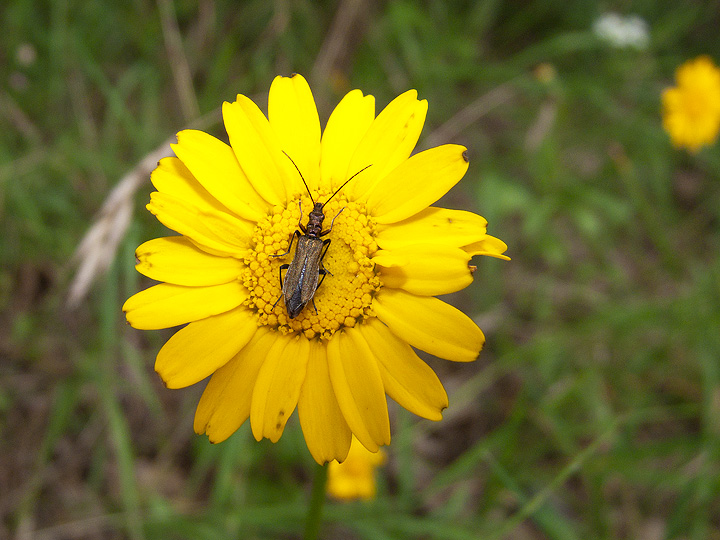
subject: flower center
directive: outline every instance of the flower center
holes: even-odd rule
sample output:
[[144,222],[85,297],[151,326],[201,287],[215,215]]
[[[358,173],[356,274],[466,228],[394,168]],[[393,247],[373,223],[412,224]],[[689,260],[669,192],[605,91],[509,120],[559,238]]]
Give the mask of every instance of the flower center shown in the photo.
[[[331,241],[323,258],[307,264],[304,277],[290,282],[286,280],[287,270],[280,270],[283,264],[302,264],[301,258],[296,256],[298,241],[293,241],[289,254],[281,255],[287,251],[294,231],[299,230],[298,221],[307,227],[308,216],[313,207],[310,196],[297,196],[287,202],[287,207],[275,207],[270,216],[258,223],[245,261],[247,268],[242,277],[243,283],[250,292],[247,305],[258,313],[260,325],[272,326],[284,333],[303,332],[308,339],[318,336],[328,340],[336,331],[344,326],[350,327],[373,315],[371,311],[372,298],[382,285],[370,257],[379,249],[374,240],[375,223],[367,214],[364,204],[349,201],[339,194],[324,207],[323,231],[330,229],[332,222],[332,231],[319,239]],[[301,287],[309,277],[318,274],[322,267],[328,272],[324,277],[320,275],[318,281],[324,280],[296,318],[290,319],[281,288],[280,273],[287,289]],[[327,200],[332,193],[322,191],[314,195],[317,201]],[[299,202],[302,201],[302,219]]]

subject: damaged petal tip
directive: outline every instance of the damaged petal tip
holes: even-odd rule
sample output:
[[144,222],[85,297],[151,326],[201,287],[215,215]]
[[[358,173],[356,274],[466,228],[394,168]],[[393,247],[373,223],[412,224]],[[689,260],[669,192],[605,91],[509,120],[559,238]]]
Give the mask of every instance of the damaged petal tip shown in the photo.
[[462,157],[465,162],[468,163],[469,163],[469,159],[467,150],[464,150],[462,153]]

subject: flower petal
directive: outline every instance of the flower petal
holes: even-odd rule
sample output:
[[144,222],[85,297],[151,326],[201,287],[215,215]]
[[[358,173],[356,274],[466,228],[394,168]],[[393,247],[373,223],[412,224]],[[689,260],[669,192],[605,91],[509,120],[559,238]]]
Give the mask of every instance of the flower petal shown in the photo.
[[191,323],[174,334],[159,351],[155,365],[155,370],[161,377],[168,388],[181,388],[194,384],[207,377],[225,364],[247,344],[257,330],[257,323],[254,313],[241,306],[236,309]]
[[154,239],[144,243],[136,249],[136,255],[138,262],[136,269],[142,274],[154,280],[180,285],[191,286],[205,286],[222,284],[236,280],[246,266],[242,261],[233,257],[222,257],[211,255],[200,249],[185,236],[174,236]]
[[247,290],[238,281],[219,285],[203,287],[189,287],[165,283],[154,286],[139,292],[128,299],[123,306],[128,323],[134,328],[146,330],[168,328],[203,319],[212,315],[226,312],[240,305],[247,297]]
[[290,77],[279,76],[274,79],[270,89],[268,101],[268,117],[270,125],[277,136],[280,146],[292,159],[302,173],[311,190],[315,189],[319,186],[320,172],[320,144],[321,132],[319,116],[311,90],[306,80],[300,74],[295,74]]
[[408,158],[416,144],[423,127],[427,111],[427,100],[417,101],[417,91],[409,90],[393,100],[375,119],[360,142],[350,162],[348,171],[351,175],[369,165],[372,166],[353,180],[347,187],[347,195],[357,200],[368,194],[377,181],[383,178]]
[[378,259],[372,258],[380,268],[381,279],[385,287],[396,288],[401,288],[411,293],[422,296],[432,296],[454,292],[463,289],[472,282],[472,275],[468,266],[470,255],[461,248],[437,244],[415,244],[392,250],[390,254],[397,257],[396,263],[388,256],[382,257],[383,251],[378,252]]
[[167,157],[160,160],[157,168],[151,173],[151,182],[159,192],[171,195],[204,212],[214,211],[227,213],[231,211],[222,204],[203,187],[184,164],[176,157]]
[[495,237],[487,235],[481,240],[465,246],[463,248],[470,256],[483,255],[489,256],[505,260],[510,260],[510,257],[503,254],[507,249],[507,245],[501,240]]
[[413,244],[424,243],[436,243],[456,247],[461,247],[482,240],[486,235],[487,221],[482,217],[471,212],[434,207],[429,207],[402,221],[388,225],[378,225],[376,240],[379,246],[383,249],[389,250]]
[[282,153],[280,144],[267,119],[254,102],[245,96],[239,95],[234,103],[223,103],[222,111],[226,129],[233,149],[242,169],[255,189],[265,200],[274,205],[283,204],[288,198],[288,193],[296,193],[305,188],[289,160]]
[[243,257],[252,236],[254,228],[251,223],[226,213],[213,210],[208,211],[200,209],[173,195],[153,191],[151,195],[151,201],[146,207],[152,213],[167,227],[189,238],[212,253]]
[[319,340],[312,340],[310,344],[309,361],[307,367],[306,377],[301,390],[298,403],[298,414],[307,445],[314,459],[320,464],[336,460],[340,462],[344,461],[347,456],[351,441],[351,432],[339,406],[330,379],[326,348]]
[[375,118],[375,101],[373,95],[364,96],[360,90],[351,90],[340,102],[330,116],[322,136],[321,145],[321,160],[320,164],[321,182],[323,186],[334,190],[340,187],[344,181],[357,172],[349,170],[350,161],[358,145]]
[[385,462],[386,456],[382,449],[377,452],[370,452],[355,438],[353,437],[346,461],[342,463],[332,462],[328,465],[327,492],[329,496],[342,500],[349,501],[355,499],[371,500],[375,495],[376,491],[375,468]]
[[442,420],[442,412],[448,405],[448,398],[442,384],[433,370],[413,351],[411,347],[391,333],[386,326],[376,319],[371,319],[369,322],[358,327],[378,360],[384,388],[388,395],[400,405],[416,415],[435,421]]
[[275,332],[260,326],[245,347],[226,364],[215,371],[207,385],[200,400],[195,414],[194,429],[197,434],[206,433],[211,443],[218,443],[225,440],[231,435],[249,418],[253,390],[260,369],[265,360],[266,353],[277,338]]
[[465,147],[458,145],[444,145],[418,153],[411,157],[400,165],[389,174],[379,180],[367,197],[367,205],[379,224],[394,223],[403,220],[416,214],[440,198],[463,177],[468,167],[468,162]]
[[421,297],[384,287],[374,298],[372,306],[379,319],[398,337],[412,346],[441,358],[454,361],[465,362],[476,360],[485,340],[483,333],[472,320],[459,310],[434,297]]
[[329,342],[327,351],[330,378],[340,408],[350,429],[360,442],[370,451],[377,451],[380,445],[389,444],[390,440],[389,419],[384,389],[377,360],[360,332],[351,328],[343,332],[337,332]]
[[198,130],[185,130],[177,133],[178,143],[171,145],[176,155],[188,168],[201,185],[214,197],[240,217],[256,222],[264,217],[269,205],[255,190],[242,170],[231,147],[213,136]]
[[276,443],[282,434],[287,421],[296,407],[301,388],[306,374],[309,352],[309,342],[302,334],[291,338],[278,335],[276,343],[268,350],[266,359],[259,371],[252,398],[250,418],[253,435],[258,441],[265,437]]
[[372,258],[373,263],[386,268],[395,267],[402,267],[410,264],[410,260],[406,257],[396,250],[380,250],[375,253]]

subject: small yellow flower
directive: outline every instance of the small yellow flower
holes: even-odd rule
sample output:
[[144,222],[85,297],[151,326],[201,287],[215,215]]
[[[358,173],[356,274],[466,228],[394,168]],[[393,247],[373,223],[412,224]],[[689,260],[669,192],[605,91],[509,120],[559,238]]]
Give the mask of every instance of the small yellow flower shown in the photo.
[[709,57],[701,56],[682,65],[676,71],[677,87],[668,88],[662,93],[663,113],[663,126],[669,135],[674,146],[687,148],[692,152],[697,152],[701,147],[713,144],[720,129],[720,71]]
[[[211,376],[196,410],[194,429],[216,443],[225,440],[249,418],[253,436],[277,442],[296,407],[308,447],[318,464],[346,458],[353,433],[370,452],[391,441],[386,395],[424,419],[439,420],[449,401],[442,385],[432,369],[415,354],[413,347],[450,361],[474,361],[485,341],[482,332],[468,316],[433,296],[461,290],[472,281],[469,259],[476,254],[505,258],[506,244],[486,233],[486,220],[473,213],[430,206],[463,177],[468,165],[464,146],[445,145],[410,156],[424,123],[428,104],[412,89],[396,98],[376,117],[374,99],[354,89],[339,102],[322,133],[314,99],[303,76],[277,77],[270,88],[268,117],[245,95],[222,107],[230,145],[198,130],[180,131],[173,156],[161,160],[151,179],[156,189],[147,208],[164,224],[181,235],[147,241],[136,250],[138,271],[160,283],[129,298],[123,307],[129,324],[141,330],[182,326],[158,352],[155,369],[169,388],[183,388]],[[361,170],[324,208],[331,243],[321,264],[329,273],[300,314],[291,319],[281,298],[281,266],[294,260],[294,250],[282,257],[301,221],[306,226],[312,202],[300,175],[304,178],[315,201],[326,202],[335,190]]]
[[378,452],[370,452],[353,437],[349,452],[345,461],[341,463],[334,461],[329,464],[327,491],[333,497],[346,500],[359,499],[369,500],[375,497],[376,489],[375,468],[385,463],[385,455],[381,448]]

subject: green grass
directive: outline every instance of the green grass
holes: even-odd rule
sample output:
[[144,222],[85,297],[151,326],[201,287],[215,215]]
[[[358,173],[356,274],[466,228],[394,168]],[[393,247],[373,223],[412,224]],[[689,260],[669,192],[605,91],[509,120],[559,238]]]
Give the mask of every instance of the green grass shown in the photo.
[[[147,154],[192,122],[222,138],[217,106],[242,92],[264,104],[272,77],[297,71],[309,77],[324,119],[345,91],[356,87],[377,97],[379,108],[410,87],[431,103],[424,135],[442,133],[469,148],[471,166],[463,181],[442,201],[444,206],[471,209],[489,218],[490,232],[506,241],[513,261],[479,260],[475,283],[451,299],[479,321],[489,339],[479,361],[465,366],[431,360],[449,391],[451,406],[437,425],[391,407],[394,437],[375,501],[327,505],[322,538],[395,539],[720,539],[720,153],[718,144],[693,156],[673,149],[660,125],[660,94],[681,61],[708,53],[718,62],[720,9],[710,2],[676,3],[641,1],[595,5],[579,0],[362,2],[352,29],[331,42],[337,2],[218,1],[198,7],[190,1],[35,2],[16,0],[0,8],[0,372],[0,538],[258,539],[301,538],[313,466],[295,417],[278,444],[253,441],[248,425],[217,447],[192,433],[192,416],[202,388],[167,391],[152,370],[155,355],[168,333],[135,331],[125,325],[119,306],[146,283],[134,272],[134,247],[164,231],[143,208],[151,188],[147,181],[136,196],[133,221],[108,272],[93,286],[89,298],[73,311],[64,304],[74,268],[70,258],[112,187]],[[613,49],[594,38],[589,28],[604,8],[643,15],[651,30],[651,44],[645,51]],[[161,13],[175,15],[182,47],[170,62]],[[477,100],[487,105],[482,114],[444,123]],[[533,74],[539,63],[551,63],[557,76],[545,83]],[[18,58],[19,48],[30,45],[37,55],[28,63]],[[334,60],[324,72],[317,59],[335,50]],[[190,68],[191,82],[172,71],[184,62]]]

